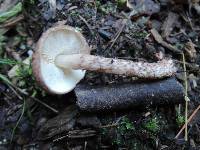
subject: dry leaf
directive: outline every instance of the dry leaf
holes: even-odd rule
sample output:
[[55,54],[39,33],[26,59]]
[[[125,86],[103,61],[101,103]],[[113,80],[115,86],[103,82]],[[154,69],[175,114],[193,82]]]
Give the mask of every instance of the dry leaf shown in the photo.
[[168,16],[164,22],[161,29],[162,29],[162,37],[164,38],[169,36],[173,29],[174,25],[174,24],[178,19],[179,16],[175,13],[171,12],[169,12]]
[[186,43],[184,49],[186,53],[187,58],[188,56],[189,61],[194,62],[197,57],[195,46],[197,46],[191,41],[190,41]]

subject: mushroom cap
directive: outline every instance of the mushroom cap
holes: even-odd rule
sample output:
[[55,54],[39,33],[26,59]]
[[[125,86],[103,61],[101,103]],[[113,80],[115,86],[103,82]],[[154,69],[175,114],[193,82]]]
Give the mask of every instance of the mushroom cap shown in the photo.
[[90,53],[90,49],[83,35],[74,28],[66,25],[59,25],[49,29],[45,32],[42,35],[38,42],[37,41],[36,49],[35,53],[33,55],[32,66],[34,75],[39,84],[50,93],[59,94],[64,94],[69,92],[74,89],[77,83],[83,78],[85,74],[85,70],[76,70],[70,69],[64,70],[60,68],[55,65],[54,61],[57,55],[62,54],[68,55],[73,54],[88,54]]

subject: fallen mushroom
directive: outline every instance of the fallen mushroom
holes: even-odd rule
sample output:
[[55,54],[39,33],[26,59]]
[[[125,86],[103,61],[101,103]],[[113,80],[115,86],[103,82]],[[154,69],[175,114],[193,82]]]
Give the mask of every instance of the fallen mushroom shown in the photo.
[[98,56],[94,56],[90,55],[90,49],[85,39],[80,32],[78,32],[75,28],[65,25],[60,25],[51,28],[45,32],[39,40],[37,44],[37,48],[35,53],[33,56],[33,60],[32,64],[33,68],[33,72],[35,76],[37,81],[45,88],[52,93],[61,94],[67,93],[74,89],[77,83],[83,78],[85,74],[85,70],[95,71],[109,73],[117,74],[121,74],[129,76],[133,76],[141,78],[149,78],[153,79],[166,77],[171,76],[176,72],[176,68],[173,63],[172,59],[165,59],[156,63],[136,62],[125,60],[120,59],[106,58]]

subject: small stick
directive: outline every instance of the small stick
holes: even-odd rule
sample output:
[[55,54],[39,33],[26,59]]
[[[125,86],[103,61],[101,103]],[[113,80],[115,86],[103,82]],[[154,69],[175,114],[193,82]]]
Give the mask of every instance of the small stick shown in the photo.
[[41,104],[46,107],[52,111],[57,114],[59,114],[59,111],[50,106],[45,103],[34,97],[29,97]]
[[179,54],[182,52],[180,50],[170,44],[169,44],[163,40],[163,39],[156,29],[151,29],[151,33],[157,43],[158,43],[164,47],[168,49],[177,54],[177,53]]
[[[189,124],[198,111],[200,108],[200,104],[193,112],[187,121],[187,124]],[[177,139],[185,128],[186,128],[186,124],[184,124],[178,133],[175,137],[175,139]]]
[[114,124],[110,124],[101,126],[98,128],[107,128],[116,127],[120,124],[115,123]]
[[[60,112],[47,104],[32,96],[30,98],[41,104],[52,111],[57,114]],[[29,93],[26,92],[17,87],[15,87],[19,92],[21,94],[27,96],[29,96]]]
[[111,49],[112,48],[116,41],[119,37],[123,30],[127,22],[127,19],[124,19],[122,22],[122,26],[121,27],[117,33],[114,39],[111,40],[112,43],[110,47],[108,48]]
[[94,35],[93,31],[92,31],[91,27],[87,21],[84,19],[86,18],[84,18],[80,15],[77,16],[85,23],[92,35]]
[[[41,104],[52,111],[57,114],[60,112],[47,104],[32,96],[30,98]],[[25,96],[29,96],[29,93],[26,92],[17,87],[15,87],[19,93]]]
[[22,15],[20,15],[14,18],[15,19],[12,18],[4,23],[3,25],[0,25],[0,28],[7,28],[15,25],[24,19],[24,16]]
[[188,114],[188,102],[189,100],[187,91],[188,91],[187,75],[186,68],[185,60],[185,56],[184,53],[182,53],[183,61],[184,75],[185,89],[185,141],[189,140],[188,139],[188,134],[187,136],[188,132],[187,124]]
[[13,127],[11,138],[10,143],[12,143],[15,132],[23,116],[25,112],[26,101],[23,99],[23,105],[21,114],[14,128]]

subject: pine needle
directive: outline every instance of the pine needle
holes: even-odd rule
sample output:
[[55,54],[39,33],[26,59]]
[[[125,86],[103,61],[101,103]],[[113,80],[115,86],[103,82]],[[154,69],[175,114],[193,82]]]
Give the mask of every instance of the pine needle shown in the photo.
[[25,106],[26,104],[24,98],[23,100],[23,105],[21,114],[15,126],[12,131],[11,139],[10,143],[12,143],[15,132],[24,114],[25,110]]

